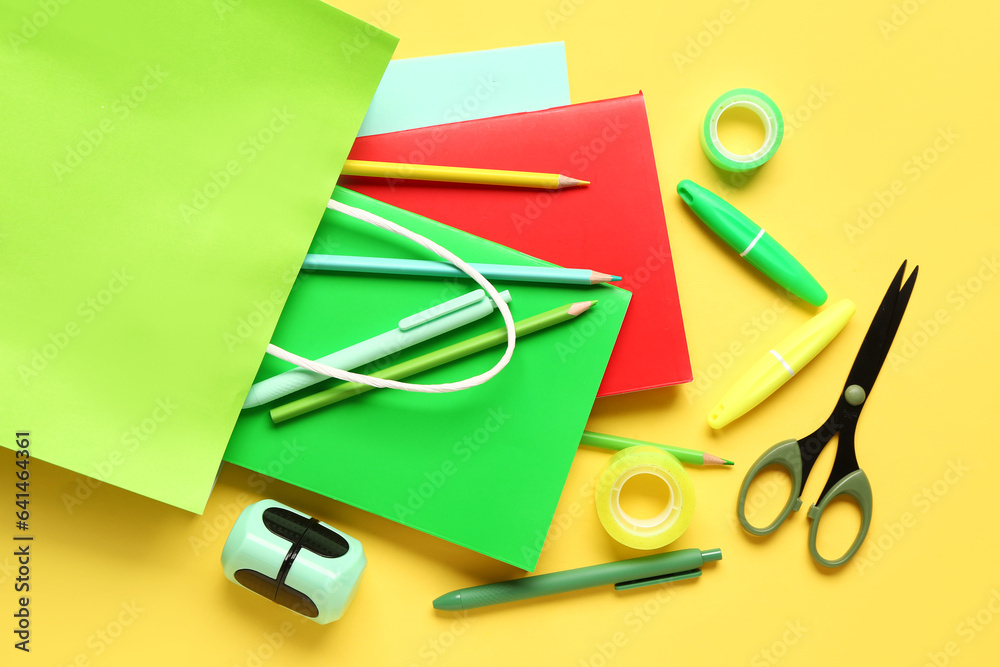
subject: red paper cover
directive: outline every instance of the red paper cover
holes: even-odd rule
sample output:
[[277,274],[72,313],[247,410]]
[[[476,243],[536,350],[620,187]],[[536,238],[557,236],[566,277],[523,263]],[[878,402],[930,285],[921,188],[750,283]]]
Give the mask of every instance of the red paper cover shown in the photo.
[[565,267],[589,269],[623,276],[618,285],[634,293],[598,395],[605,396],[691,381],[692,375],[644,101],[642,93],[632,96],[412,130],[358,138],[349,156],[354,159],[557,173],[589,181],[591,185],[555,191],[353,177],[342,177],[341,183],[370,196]]

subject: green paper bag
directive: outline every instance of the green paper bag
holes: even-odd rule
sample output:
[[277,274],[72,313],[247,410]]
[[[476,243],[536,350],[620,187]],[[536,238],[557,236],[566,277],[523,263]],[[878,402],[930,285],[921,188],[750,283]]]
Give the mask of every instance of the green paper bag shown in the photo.
[[0,13],[0,301],[0,443],[13,448],[15,431],[30,431],[33,456],[196,513],[204,509],[229,435],[344,160],[395,45],[396,39],[317,0],[40,3],[35,0],[6,0]]

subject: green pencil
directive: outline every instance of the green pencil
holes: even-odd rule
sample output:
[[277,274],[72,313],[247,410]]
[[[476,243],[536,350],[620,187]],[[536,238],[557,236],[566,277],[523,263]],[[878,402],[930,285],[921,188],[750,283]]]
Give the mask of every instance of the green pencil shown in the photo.
[[673,455],[682,463],[692,465],[733,465],[733,462],[706,452],[667,445],[653,443],[627,438],[584,431],[581,441],[582,445],[617,451],[633,446],[642,445],[656,447]]
[[[506,328],[499,328],[472,338],[401,363],[372,374],[376,378],[397,380],[413,375],[506,342],[507,338]],[[375,388],[365,384],[347,382],[277,407],[269,412],[274,423],[279,423],[368,391]],[[596,299],[564,305],[519,321],[515,323],[515,331],[518,338],[574,318],[596,304]]]

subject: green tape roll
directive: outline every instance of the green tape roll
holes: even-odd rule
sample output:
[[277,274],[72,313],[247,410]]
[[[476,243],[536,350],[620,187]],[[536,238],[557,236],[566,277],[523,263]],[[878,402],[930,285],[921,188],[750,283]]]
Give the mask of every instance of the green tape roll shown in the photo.
[[[701,142],[705,154],[714,165],[727,171],[738,172],[748,171],[764,164],[775,154],[782,140],[784,127],[782,116],[774,102],[764,94],[756,90],[747,88],[739,88],[728,91],[715,100],[706,114],[702,127]],[[765,138],[762,146],[751,154],[742,155],[731,152],[723,146],[718,136],[718,122],[723,113],[731,108],[745,108],[751,110],[759,117],[765,128]]]
[[[647,550],[662,547],[676,540],[686,529],[690,523],[695,507],[694,489],[689,476],[677,459],[661,449],[648,446],[634,446],[617,452],[607,463],[598,481],[595,494],[598,515],[603,526],[614,539],[631,548]],[[621,508],[620,494],[623,487],[631,478],[642,474],[650,474],[662,480],[669,487],[670,497],[666,507],[657,516],[647,519],[639,519],[631,516]]]

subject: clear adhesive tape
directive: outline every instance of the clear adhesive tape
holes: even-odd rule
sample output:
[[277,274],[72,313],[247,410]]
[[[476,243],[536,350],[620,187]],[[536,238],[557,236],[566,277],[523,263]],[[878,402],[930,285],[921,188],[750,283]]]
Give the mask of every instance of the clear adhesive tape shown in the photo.
[[[756,90],[747,88],[739,88],[728,91],[715,100],[706,114],[701,132],[701,144],[706,155],[713,164],[726,171],[742,172],[761,166],[775,154],[782,140],[784,127],[781,113],[773,101],[766,95]],[[744,155],[733,153],[723,146],[718,135],[718,123],[721,116],[730,108],[745,108],[754,112],[765,126],[765,138],[762,146],[752,153]]]
[[[648,550],[662,547],[676,540],[687,528],[691,520],[695,505],[694,489],[689,476],[680,463],[674,456],[658,448],[646,446],[634,446],[617,452],[608,462],[598,481],[595,494],[598,515],[602,524],[609,534],[619,542],[631,548]],[[669,498],[666,507],[656,516],[646,519],[634,518],[621,508],[620,496],[622,489],[631,478],[644,474],[652,475],[662,480],[669,489]]]

